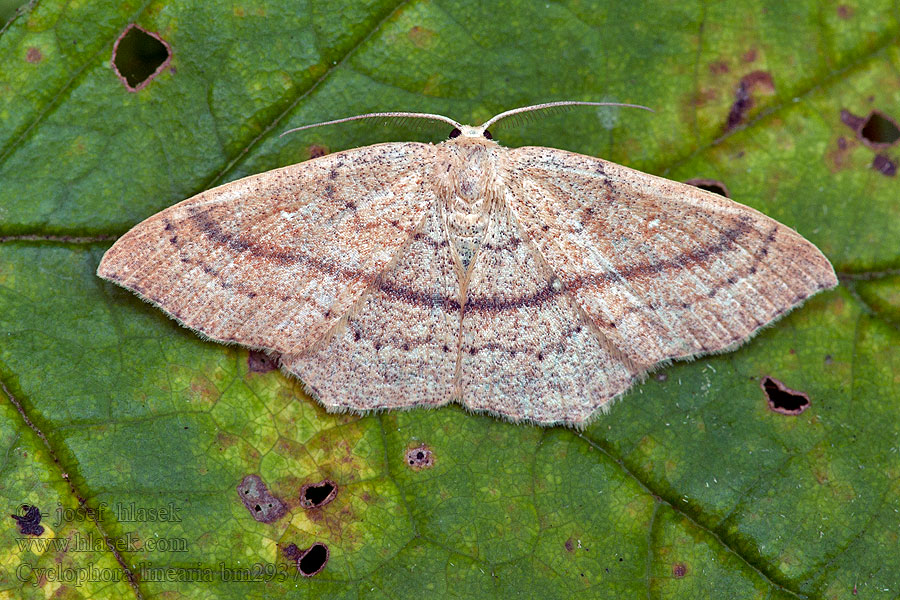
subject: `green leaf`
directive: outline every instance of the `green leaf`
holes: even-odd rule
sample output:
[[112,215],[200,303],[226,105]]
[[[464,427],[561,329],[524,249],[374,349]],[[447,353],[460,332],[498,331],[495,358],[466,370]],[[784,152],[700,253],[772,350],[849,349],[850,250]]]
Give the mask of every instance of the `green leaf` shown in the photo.
[[[465,597],[880,598],[900,595],[900,206],[897,177],[871,165],[900,161],[897,145],[869,146],[853,125],[873,110],[900,119],[900,28],[894,2],[561,2],[390,2],[69,2],[44,0],[23,11],[0,35],[0,439],[4,447],[0,487],[8,515],[34,505],[46,513],[41,537],[22,535],[10,517],[0,535],[0,597],[289,597],[380,598]],[[112,239],[152,213],[214,185],[328,152],[386,140],[444,138],[368,121],[277,136],[292,126],[376,110],[434,111],[472,124],[512,107],[559,98],[645,103],[658,112],[576,109],[498,134],[507,146],[544,145],[595,155],[677,180],[712,179],[725,183],[732,197],[795,228],[824,251],[841,275],[842,287],[813,299],[736,352],[670,365],[636,388],[584,431],[518,426],[451,407],[363,416],[328,414],[279,371],[262,372],[246,350],[203,341],[138,298],[97,278],[93,271]],[[111,66],[113,44],[131,22],[170,45],[172,61],[140,91],[128,91]],[[238,496],[237,485],[255,473],[289,510],[273,523],[257,522]],[[768,376],[810,396],[810,408],[796,417],[770,411],[760,381]],[[318,540],[331,551],[324,570],[307,580],[283,554],[289,543],[304,549]],[[339,486],[335,501],[311,511],[299,506],[300,487],[328,478]],[[432,466],[413,470],[406,453],[424,444],[433,454]]]

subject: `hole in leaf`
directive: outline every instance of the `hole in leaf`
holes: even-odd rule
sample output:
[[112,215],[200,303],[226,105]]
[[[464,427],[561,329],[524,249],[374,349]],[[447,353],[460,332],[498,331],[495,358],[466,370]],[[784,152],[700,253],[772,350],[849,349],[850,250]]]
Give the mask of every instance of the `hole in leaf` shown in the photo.
[[730,198],[730,193],[726,186],[723,182],[714,179],[696,178],[685,181],[688,184],[720,195],[725,197]]
[[19,514],[10,515],[17,523],[20,533],[26,535],[41,536],[44,531],[44,527],[40,523],[42,516],[39,508],[32,505],[24,504],[20,506]]
[[434,455],[430,448],[427,445],[423,444],[415,448],[410,449],[406,452],[405,459],[406,462],[410,468],[416,471],[431,468],[434,464]]
[[879,111],[872,111],[860,129],[860,134],[864,140],[873,145],[890,146],[897,142],[900,137],[900,129],[894,121]]
[[798,415],[805,411],[810,405],[809,397],[806,393],[794,390],[788,387],[779,380],[767,376],[761,382],[761,387],[766,394],[768,403],[771,410],[780,414],[791,415]]
[[134,24],[130,24],[115,42],[112,61],[114,67],[117,74],[129,91],[138,91],[144,87],[167,66],[171,59],[171,53],[169,45],[156,34],[145,30]]
[[306,509],[318,508],[327,504],[334,500],[337,494],[338,488],[337,484],[330,479],[326,479],[314,484],[306,484],[301,488],[300,497],[300,506]]
[[855,131],[857,138],[869,147],[877,150],[886,148],[895,145],[900,139],[900,128],[895,120],[881,111],[873,110],[865,117],[858,116],[845,109],[841,109],[840,118],[843,123]]
[[330,553],[328,547],[323,543],[317,542],[301,553],[297,561],[297,566],[300,573],[306,577],[312,577],[321,571],[325,566],[328,560]]

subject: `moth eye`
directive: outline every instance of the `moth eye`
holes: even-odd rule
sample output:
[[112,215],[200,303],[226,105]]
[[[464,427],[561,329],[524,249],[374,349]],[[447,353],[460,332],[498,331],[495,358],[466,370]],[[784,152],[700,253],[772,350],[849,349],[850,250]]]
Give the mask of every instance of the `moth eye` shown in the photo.
[[450,140],[457,137],[461,135],[461,131],[459,129],[455,128],[451,131],[451,132],[449,136]]
[[493,137],[489,130],[485,130],[483,133],[483,136],[487,139],[493,139]]

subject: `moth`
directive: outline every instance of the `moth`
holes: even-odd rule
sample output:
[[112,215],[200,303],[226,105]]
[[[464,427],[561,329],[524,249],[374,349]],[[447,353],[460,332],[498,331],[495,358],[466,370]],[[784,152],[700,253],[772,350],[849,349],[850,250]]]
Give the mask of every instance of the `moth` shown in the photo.
[[449,139],[440,143],[384,143],[343,151],[249,177],[211,189],[153,215],[119,238],[103,257],[97,275],[130,290],[206,338],[278,354],[283,370],[298,377],[311,395],[332,411],[434,407],[453,402],[515,421],[580,426],[662,362],[731,350],[809,297],[838,283],[832,266],[821,252],[798,233],[753,209],[707,191],[624,167],[601,159],[546,147],[505,148],[492,139],[488,127],[512,115],[552,107],[606,103],[558,102],[507,110],[479,126],[466,126],[440,114],[372,113],[316,125],[373,117],[412,117],[438,120],[454,127]]

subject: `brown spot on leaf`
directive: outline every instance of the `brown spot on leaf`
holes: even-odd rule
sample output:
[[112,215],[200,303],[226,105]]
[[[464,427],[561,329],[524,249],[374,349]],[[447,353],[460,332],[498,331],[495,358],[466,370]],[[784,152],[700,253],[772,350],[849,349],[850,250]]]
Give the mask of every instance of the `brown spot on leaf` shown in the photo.
[[435,35],[434,31],[418,26],[414,26],[409,30],[407,35],[409,40],[418,48],[426,48],[431,46]]
[[664,382],[668,379],[668,375],[666,373],[662,372],[657,374],[656,373],[655,377],[657,381]]
[[316,523],[320,523],[325,519],[324,515],[322,511],[318,509],[311,509],[306,513],[308,519],[312,522]]
[[843,4],[836,6],[837,16],[841,19],[845,20],[849,19],[853,16],[854,12],[853,7]]
[[756,70],[743,77],[741,81],[747,85],[751,89],[759,91],[766,94],[773,94],[775,91],[775,86],[771,75],[768,71]]
[[42,516],[39,508],[32,505],[23,504],[19,508],[19,514],[13,514],[9,516],[16,521],[21,534],[27,535],[38,536],[42,535],[44,531],[44,527],[40,525]]
[[329,479],[325,479],[317,483],[311,484],[306,484],[301,488],[300,497],[300,506],[305,509],[310,509],[319,508],[333,501],[337,495],[338,491],[338,485],[333,481]]
[[726,185],[722,182],[714,179],[699,178],[695,178],[685,181],[685,183],[701,189],[715,193],[725,197],[730,198],[730,193]]
[[715,101],[719,95],[718,91],[714,88],[706,88],[701,90],[697,90],[695,94],[693,94],[690,101],[692,107],[701,108]]
[[[338,429],[324,430],[300,446],[298,452],[310,455],[318,466],[318,472],[324,477],[341,482],[342,487],[362,478],[370,478],[373,474],[371,465],[364,461],[357,448],[363,436],[364,429],[357,415],[343,415],[338,422],[347,425]],[[289,453],[284,456],[293,456]],[[279,483],[279,489],[283,489]]]
[[[304,445],[290,438],[281,437],[276,443],[276,448],[279,454],[286,457],[297,456],[304,452]],[[282,488],[285,478],[282,478],[282,481],[280,481],[278,487]],[[292,476],[288,476],[291,480],[295,480],[296,478]]]
[[248,357],[248,367],[250,372],[259,373],[265,373],[277,369],[277,360],[263,352],[255,350],[250,350]]
[[421,444],[420,446],[410,449],[406,452],[405,459],[408,466],[415,471],[431,468],[434,464],[435,459],[432,451],[427,445]]
[[813,473],[816,480],[821,485],[828,483],[829,479],[828,472],[819,466],[813,468]]
[[753,48],[744,53],[741,58],[743,62],[747,63],[751,63],[755,61],[758,57],[758,53],[757,49]]
[[133,23],[126,27],[115,42],[113,48],[111,64],[116,74],[128,91],[137,92],[145,87],[170,64],[172,57],[171,46],[156,33],[148,31]]
[[42,53],[39,48],[33,46],[28,48],[25,58],[27,62],[34,64],[40,62],[43,58]]
[[[308,521],[315,524],[314,530],[330,541],[341,544],[342,548],[346,551],[351,548],[358,547],[362,544],[361,533],[359,528],[360,516],[358,512],[359,505],[354,501],[356,497],[350,496],[343,501],[322,507],[308,508],[302,513]],[[370,508],[374,506],[370,504],[365,507]]]
[[772,411],[782,414],[795,416],[800,414],[806,410],[810,405],[809,397],[806,393],[794,390],[788,387],[780,381],[767,375],[761,381],[760,385],[766,396],[769,407]]
[[727,118],[725,132],[729,131],[742,122],[746,113],[753,106],[753,101],[748,89],[741,81],[736,91],[736,98],[730,110]]
[[321,145],[315,144],[311,144],[308,149],[309,154],[309,158],[312,159],[327,155],[329,151],[328,147]]
[[300,557],[301,551],[295,543],[291,543],[283,549],[283,554],[286,558],[290,560],[295,561]]
[[775,87],[771,74],[766,71],[754,71],[741,78],[735,90],[735,98],[727,118],[725,129],[726,133],[743,123],[749,110],[755,105],[754,97],[761,94],[770,95],[774,93]]
[[684,577],[687,573],[688,569],[686,564],[680,562],[673,564],[672,568],[673,576],[676,578],[680,578]]
[[837,140],[834,148],[829,149],[826,153],[826,162],[831,172],[836,172],[848,167],[851,164],[849,159],[851,150],[856,146],[856,142],[848,140],[841,135]]
[[190,382],[190,390],[192,398],[200,400],[207,404],[213,404],[220,398],[221,394],[220,390],[216,387],[214,383],[207,378],[204,373],[192,378]]
[[846,109],[842,109],[840,113],[840,120],[846,125],[858,133],[866,119],[855,115]]
[[572,538],[570,538],[565,541],[564,546],[567,552],[574,552],[574,544]]
[[709,64],[709,70],[711,74],[715,75],[719,75],[727,73],[730,71],[728,64],[724,61],[717,61]]
[[233,446],[237,442],[237,437],[231,434],[227,433],[223,431],[219,431],[216,436],[216,440],[220,452],[229,447]]
[[891,177],[895,176],[897,171],[897,164],[884,154],[878,154],[873,158],[872,167],[877,171],[886,176]]
[[281,500],[272,495],[260,477],[256,475],[246,475],[237,487],[238,496],[255,520],[266,523],[272,523],[285,514],[287,507]]
[[326,544],[319,542],[314,542],[309,548],[302,550],[297,562],[297,567],[300,574],[306,577],[312,577],[323,570],[330,556],[330,552]]

